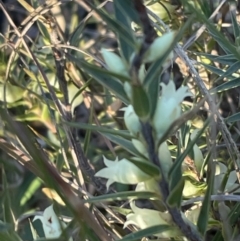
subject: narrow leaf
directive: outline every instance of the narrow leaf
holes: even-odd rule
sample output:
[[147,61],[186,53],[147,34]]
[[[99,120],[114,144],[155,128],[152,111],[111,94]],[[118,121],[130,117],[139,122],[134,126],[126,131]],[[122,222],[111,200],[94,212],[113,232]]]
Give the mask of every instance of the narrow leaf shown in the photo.
[[225,123],[230,123],[240,121],[240,113],[238,113],[240,112],[236,113],[228,117],[227,117],[225,121],[227,122]]
[[211,93],[222,92],[236,87],[240,86],[240,77],[238,78],[236,78],[232,80],[230,80],[216,87],[211,89],[210,91]]
[[197,223],[197,226],[200,233],[204,235],[207,229],[208,221],[209,217],[209,213],[211,205],[211,196],[213,188],[214,182],[215,165],[214,162],[212,162],[208,164],[209,173],[208,182],[207,180],[208,186],[206,192],[199,215]]
[[[130,17],[134,14],[133,16],[137,16],[136,11],[134,11],[133,5],[132,1],[120,0],[115,0],[114,3],[115,16],[117,21],[123,24],[128,31],[131,36],[132,34],[131,38],[134,39],[133,34],[132,36],[133,30],[132,32]],[[129,62],[131,56],[134,51],[134,48],[130,45],[128,43],[125,38],[125,36],[122,36],[119,32],[118,37],[119,43],[121,52],[127,62]]]
[[144,91],[143,86],[139,85],[135,85],[137,86],[132,86],[132,103],[134,110],[137,115],[142,121],[146,121],[149,115],[150,110],[148,97],[145,90]]
[[135,199],[157,199],[159,198],[156,193],[145,191],[129,191],[125,192],[121,192],[108,194],[95,197],[92,197],[86,200],[83,201],[86,203],[98,203],[104,201],[117,201]]
[[111,141],[122,147],[129,152],[136,156],[140,156],[139,152],[138,152],[134,146],[131,141],[128,140],[118,136],[106,133],[102,134],[109,139]]
[[120,241],[129,241],[142,240],[143,237],[147,237],[155,234],[167,231],[170,231],[174,229],[172,226],[166,225],[156,225],[158,226],[154,226],[135,232],[134,232],[125,236],[125,237],[119,240]]

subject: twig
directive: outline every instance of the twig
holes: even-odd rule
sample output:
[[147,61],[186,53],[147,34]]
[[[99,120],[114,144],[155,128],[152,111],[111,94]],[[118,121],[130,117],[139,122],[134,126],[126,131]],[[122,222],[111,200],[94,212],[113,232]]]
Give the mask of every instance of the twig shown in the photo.
[[[191,241],[202,241],[200,234],[185,222],[182,217],[181,213],[179,209],[175,207],[174,208],[170,207],[167,203],[167,199],[169,195],[169,191],[168,182],[165,178],[163,172],[155,147],[156,146],[153,138],[151,125],[148,123],[142,123],[142,133],[145,139],[148,146],[148,150],[149,158],[155,165],[159,167],[161,174],[161,182],[160,180],[159,185],[163,198],[163,200],[166,206],[168,211],[171,216],[173,221],[179,228],[187,239]],[[144,5],[142,0],[134,0],[133,2],[136,10],[138,13],[143,28],[144,38],[142,45],[139,52],[135,56],[133,60],[130,73],[133,80],[133,86],[135,83],[139,83],[138,77],[138,72],[141,65],[144,54],[150,46],[156,37],[156,33],[154,29],[151,24],[151,22],[148,16],[146,7]]]
[[[195,81],[203,96],[205,96],[210,109],[216,120],[218,126],[222,134],[223,138],[225,142],[230,156],[233,161],[239,183],[240,183],[240,153],[238,149],[236,144],[232,138],[231,134],[228,129],[225,123],[223,118],[220,114],[218,110],[218,108],[209,92],[208,91],[198,72],[187,55],[179,44],[176,45],[175,51],[177,54],[185,63],[189,68],[189,71]],[[170,32],[170,28],[158,17],[157,16],[157,21],[164,27],[167,32]],[[235,154],[236,159],[235,161],[234,155]]]

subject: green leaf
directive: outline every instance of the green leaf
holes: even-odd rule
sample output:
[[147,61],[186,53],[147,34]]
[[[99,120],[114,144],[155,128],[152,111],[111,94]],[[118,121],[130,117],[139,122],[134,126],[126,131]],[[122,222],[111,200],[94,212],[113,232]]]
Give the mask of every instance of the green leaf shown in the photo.
[[232,226],[236,223],[239,218],[240,214],[240,203],[236,203],[234,207],[230,209],[232,210],[231,211],[228,217],[229,217],[229,222],[231,223],[231,227]]
[[145,90],[144,90],[143,86],[139,85],[133,85],[132,88],[132,103],[134,110],[137,115],[142,121],[146,121],[149,116],[150,108],[149,104],[149,100]]
[[187,6],[193,14],[194,13],[199,20],[204,23],[212,36],[218,43],[226,53],[231,54],[233,54],[236,58],[236,59],[240,60],[240,54],[236,51],[236,47],[232,44],[231,44],[229,40],[225,38],[225,36],[218,30],[217,29],[212,22],[211,23],[207,17],[205,16],[199,11],[192,6],[189,1],[185,0],[182,1],[184,5],[188,5]]
[[215,165],[213,161],[212,162],[208,164],[208,172],[209,176],[207,180],[208,185],[203,202],[202,203],[201,211],[200,211],[197,223],[197,226],[200,233],[204,235],[207,229],[208,221],[209,217],[209,213],[211,205],[211,196],[214,184],[214,181]]
[[214,62],[218,62],[219,63],[228,65],[233,64],[237,61],[236,57],[232,54],[223,55],[221,56],[208,54],[206,53],[196,53],[197,55],[205,57],[210,60]]
[[23,206],[24,206],[29,199],[33,196],[40,187],[42,184],[42,182],[39,178],[35,178],[30,184],[26,191],[22,197],[20,201],[20,205]]
[[214,73],[220,76],[224,74],[226,72],[214,66],[210,65],[200,62],[201,66],[202,65],[207,69],[213,73]]
[[0,240],[5,241],[15,241],[22,240],[20,238],[16,240],[15,237],[15,236],[8,234],[10,233],[4,232],[0,232]]
[[174,229],[172,226],[166,225],[157,225],[138,231],[134,232],[125,236],[121,239],[118,241],[129,241],[142,240],[143,237],[147,237],[155,234],[167,231],[170,231]]
[[147,87],[147,92],[150,108],[149,106],[150,110],[150,117],[152,118],[154,116],[157,104],[157,103],[159,96],[159,82],[156,78],[156,80],[149,83]]
[[[174,177],[174,182],[178,181],[177,182],[177,183],[172,189],[169,194],[168,198],[167,199],[167,203],[168,203],[170,207],[180,207],[181,205],[182,197],[182,193],[184,186],[184,181],[182,176],[182,172],[181,170],[175,178]],[[170,184],[171,186],[171,181]]]
[[236,113],[230,116],[225,119],[226,123],[230,123],[240,121],[240,113],[238,113],[240,112]]
[[140,154],[136,149],[132,143],[132,142],[121,137],[114,135],[106,133],[102,134],[109,139],[109,140],[122,147],[129,152],[135,156],[140,156]]
[[10,224],[6,223],[5,223],[0,220],[0,233],[3,232],[8,231],[14,227]]
[[[71,56],[70,60],[74,61],[79,68],[84,70],[85,71],[97,81],[105,87],[113,92],[119,98],[125,103],[127,104],[128,102],[128,98],[124,90],[122,83],[115,78],[113,77],[117,77],[118,79],[123,78],[124,80],[124,76],[120,76],[111,72],[100,68],[88,63],[84,60],[80,59],[77,59],[72,56]],[[67,56],[70,57],[70,55]]]
[[[233,28],[233,30],[234,36],[236,41],[238,37],[239,39],[240,34],[240,30],[239,25],[236,18],[236,13],[235,15],[232,9],[231,11],[231,5],[236,5],[234,4],[236,3],[229,3],[229,11],[231,16],[231,20]],[[233,6],[234,9],[235,6]]]
[[224,73],[218,78],[216,79],[218,80],[214,80],[217,82],[222,79],[226,77],[228,77],[232,76],[232,74],[238,71],[240,67],[240,62],[236,62],[234,63],[228,67]]
[[126,43],[133,49],[135,49],[135,40],[133,34],[132,36],[132,31],[129,31],[129,30],[125,25],[118,21],[118,19],[115,19],[107,13],[106,13],[101,9],[99,9],[92,5],[92,7],[100,16],[107,24],[109,28],[110,28],[122,38],[122,42],[124,39],[125,45]]
[[230,80],[229,81],[222,84],[216,87],[211,89],[210,92],[211,93],[221,92],[224,91],[240,86],[240,77],[238,78],[237,78]]
[[0,101],[5,101],[5,99],[7,103],[12,103],[17,101],[23,98],[23,96],[24,90],[21,88],[17,86],[13,85],[9,83],[4,84],[0,84]]
[[109,128],[105,126],[98,126],[91,124],[82,123],[78,122],[63,122],[65,123],[69,126],[80,129],[95,131],[96,131],[103,134],[103,133],[107,133],[118,136],[128,138],[133,138],[133,136],[128,132],[130,131],[120,130],[116,130],[109,127]]
[[11,204],[12,204],[11,199],[12,201],[10,194],[10,189],[8,187],[7,179],[6,174],[4,168],[2,171],[3,191],[4,190],[2,195],[3,197],[3,204],[2,202],[3,214],[4,222],[12,224],[15,224],[15,217],[14,217]]
[[[123,24],[130,34],[133,35],[131,37],[134,41],[133,32],[133,31],[131,27],[131,23],[130,18],[136,18],[137,16],[136,12],[133,6],[133,2],[132,1],[120,0],[116,0],[112,3],[114,3],[115,16],[117,21]],[[128,43],[125,39],[125,36],[122,36],[119,32],[118,37],[120,48],[120,50],[126,61],[129,62],[130,58],[133,53],[135,49],[130,45]]]
[[144,191],[128,191],[126,192],[120,192],[103,195],[95,197],[92,197],[86,200],[83,201],[86,203],[98,203],[104,201],[118,201],[134,199],[157,199],[159,198],[157,194],[152,192]]
[[[79,44],[79,40],[80,36],[83,31],[85,26],[86,26],[86,21],[81,21],[79,25],[75,28],[69,39],[70,46],[77,46]],[[70,52],[72,51],[70,50],[69,50]]]
[[225,240],[234,240],[232,239],[233,233],[233,229],[229,221],[229,215],[231,211],[231,209],[223,202],[218,202],[218,211],[220,215],[220,217],[222,221],[222,233]]
[[182,182],[182,162],[183,162],[185,158],[192,149],[198,139],[203,133],[209,124],[210,120],[209,118],[205,123],[202,129],[198,132],[193,140],[188,143],[187,147],[182,154],[178,157],[177,158],[169,172],[170,184],[170,188],[169,186],[170,192],[174,190],[177,185],[181,185],[179,186],[183,185],[178,183],[181,182]]
[[149,162],[144,161],[140,161],[131,159],[128,160],[131,161],[133,163],[140,169],[145,173],[151,176],[152,177],[156,177],[160,175],[160,171],[157,166]]

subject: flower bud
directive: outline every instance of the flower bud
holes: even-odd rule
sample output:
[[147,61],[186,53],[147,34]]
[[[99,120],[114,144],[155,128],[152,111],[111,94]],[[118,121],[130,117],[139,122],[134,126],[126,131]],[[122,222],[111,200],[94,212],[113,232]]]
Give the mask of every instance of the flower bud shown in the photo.
[[141,125],[139,119],[139,118],[136,114],[134,110],[132,105],[127,106],[129,107],[122,108],[122,110],[125,110],[124,117],[125,124],[127,128],[133,136],[138,136],[141,131]]
[[95,176],[100,177],[107,178],[108,180],[106,185],[108,189],[111,184],[115,182],[121,183],[124,184],[136,184],[143,181],[147,180],[151,178],[152,177],[145,173],[139,168],[134,164],[125,158],[119,161],[117,157],[115,161],[113,161],[109,160],[104,157],[104,163],[107,167],[99,171],[95,174]]
[[143,62],[146,63],[152,62],[158,59],[164,55],[169,48],[173,42],[175,38],[176,33],[174,32],[169,32],[155,39],[149,48],[144,57]]
[[124,76],[129,77],[129,75],[126,66],[124,62],[119,56],[112,52],[110,52],[107,50],[103,48],[102,47],[101,51],[103,58],[110,71],[115,72],[117,74],[123,75]]

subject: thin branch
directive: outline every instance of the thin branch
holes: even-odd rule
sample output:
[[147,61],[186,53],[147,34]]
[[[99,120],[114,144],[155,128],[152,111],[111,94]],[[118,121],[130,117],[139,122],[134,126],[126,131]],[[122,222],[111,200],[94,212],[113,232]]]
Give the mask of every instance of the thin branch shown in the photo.
[[171,215],[172,219],[174,222],[179,228],[188,240],[195,241],[202,241],[202,239],[200,235],[197,231],[192,229],[192,227],[185,222],[182,217],[180,210],[174,207],[174,208],[170,207],[167,203],[167,199],[169,195],[169,190],[168,183],[164,176],[163,170],[161,166],[161,163],[156,152],[154,140],[152,134],[152,128],[149,123],[145,123],[147,124],[142,124],[142,132],[145,139],[148,144],[148,150],[149,158],[153,163],[159,167],[161,174],[161,180],[159,183],[160,188],[163,199],[164,202],[170,215]]
[[[168,181],[165,179],[162,167],[158,157],[157,152],[155,149],[155,142],[153,138],[152,131],[152,126],[148,123],[142,123],[142,134],[145,139],[148,146],[148,152],[150,161],[159,167],[161,175],[161,181],[159,182],[159,186],[162,194],[163,200],[166,206],[168,211],[171,216],[173,221],[179,228],[187,239],[191,241],[202,241],[200,234],[184,221],[182,217],[181,213],[179,209],[175,207],[174,208],[170,207],[167,203],[167,199],[169,195]],[[144,39],[139,52],[135,56],[132,62],[131,71],[130,71],[132,79],[132,84],[139,84],[138,76],[138,72],[141,65],[143,57],[145,53],[151,45],[154,40],[157,36],[155,31],[148,16],[146,7],[144,6],[143,1],[135,0],[133,2],[136,10],[137,10],[139,17],[143,27]]]
[[[229,155],[233,161],[239,183],[240,183],[240,153],[237,146],[232,137],[231,134],[226,125],[224,119],[220,114],[218,110],[218,108],[208,90],[207,89],[198,72],[192,63],[192,62],[179,44],[176,45],[175,51],[177,54],[185,63],[189,68],[189,71],[195,81],[203,96],[205,96],[210,110],[214,116],[216,120],[218,127],[220,130],[227,147]],[[167,32],[170,32],[170,28],[158,17],[157,16],[157,21],[162,25]],[[161,29],[162,28],[156,26],[160,31]]]

